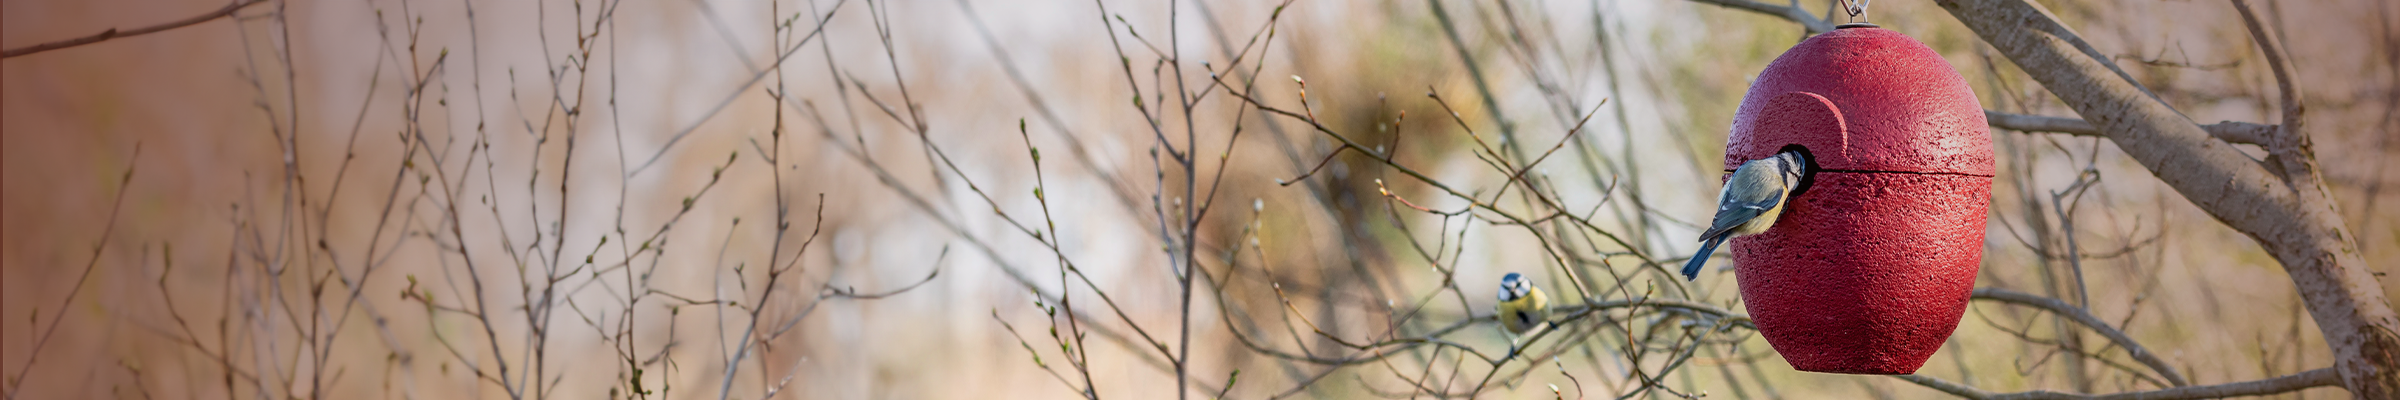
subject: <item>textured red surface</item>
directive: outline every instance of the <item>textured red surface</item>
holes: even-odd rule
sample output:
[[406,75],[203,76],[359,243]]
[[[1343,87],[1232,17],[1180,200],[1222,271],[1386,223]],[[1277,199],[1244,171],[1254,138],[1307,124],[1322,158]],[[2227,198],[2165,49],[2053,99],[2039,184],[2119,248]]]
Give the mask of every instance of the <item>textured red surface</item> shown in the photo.
[[1819,168],[1807,190],[1793,197],[1775,226],[1765,233],[1733,239],[1731,251],[1745,304],[1762,334],[1789,363],[1804,371],[1864,374],[1909,374],[1939,349],[1960,320],[1977,276],[1994,165],[1988,127],[1971,89],[1939,55],[1922,44],[1893,31],[1864,27],[1840,29],[1810,38],[1783,54],[1762,72],[1737,112],[1725,159],[1728,172],[1744,161],[1767,157],[1791,144],[1807,148]]

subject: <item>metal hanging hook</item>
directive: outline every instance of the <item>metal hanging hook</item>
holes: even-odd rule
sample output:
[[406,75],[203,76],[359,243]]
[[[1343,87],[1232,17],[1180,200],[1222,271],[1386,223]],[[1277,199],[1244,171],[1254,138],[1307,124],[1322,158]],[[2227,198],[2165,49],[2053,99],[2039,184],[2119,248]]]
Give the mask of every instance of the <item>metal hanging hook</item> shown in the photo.
[[1867,19],[1865,15],[1866,9],[1871,0],[1838,0],[1842,5],[1847,14],[1850,19],[1851,24],[1863,24],[1866,26],[1873,26]]

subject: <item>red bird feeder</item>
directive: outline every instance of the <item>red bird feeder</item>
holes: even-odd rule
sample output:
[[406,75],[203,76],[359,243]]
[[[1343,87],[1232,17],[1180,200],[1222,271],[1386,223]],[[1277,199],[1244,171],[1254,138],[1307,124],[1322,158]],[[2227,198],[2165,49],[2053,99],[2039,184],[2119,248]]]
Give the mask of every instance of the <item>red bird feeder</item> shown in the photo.
[[1762,70],[1736,113],[1725,156],[1726,171],[1790,148],[1805,149],[1816,170],[1791,196],[1782,215],[1768,232],[1733,239],[1731,248],[1742,296],[1758,330],[1789,363],[1803,371],[1857,374],[1910,374],[1939,349],[1960,321],[1977,278],[1989,196],[1995,170],[1988,126],[1973,90],[1934,50],[1900,33],[1863,24],[1850,25],[1804,40]]

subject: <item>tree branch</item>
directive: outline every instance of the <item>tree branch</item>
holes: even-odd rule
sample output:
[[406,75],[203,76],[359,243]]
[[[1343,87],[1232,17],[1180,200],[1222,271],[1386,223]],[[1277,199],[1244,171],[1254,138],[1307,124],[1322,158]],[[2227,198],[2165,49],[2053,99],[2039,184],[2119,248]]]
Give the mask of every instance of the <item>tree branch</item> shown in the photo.
[[[2059,133],[2080,136],[2103,136],[2097,127],[2084,119],[2007,113],[1986,109],[1985,114],[1991,127],[2018,131]],[[2279,126],[2237,121],[2223,121],[2218,123],[2199,126],[2211,136],[2229,143],[2240,144],[2265,145]]]
[[1699,2],[1729,8],[1740,9],[1783,18],[1803,25],[1811,35],[1830,31],[1835,28],[1834,24],[1818,18],[1810,13],[1795,6],[1787,6],[1770,4],[1751,0],[1693,0]]
[[[2278,85],[2284,122],[2281,131],[2269,147],[2270,152],[2282,157],[2281,162],[2287,164],[2285,174],[2287,180],[2306,180],[2314,177],[2314,165],[2287,165],[2313,161],[2308,138],[2303,130],[2305,109],[2300,101],[2301,95],[2290,74],[2287,57],[2277,40],[2268,36],[2256,15],[2244,0],[2232,0],[2254,41],[2267,59]],[[2307,174],[2297,175],[2302,169],[2293,167],[2305,167]]]
[[[2288,117],[2270,151],[2270,159],[2263,164],[2219,141],[2179,111],[2153,97],[2104,62],[2087,54],[2089,46],[2044,10],[2024,0],[1936,0],[1940,5],[2093,125],[2120,148],[2188,200],[2224,224],[2253,238],[2284,266],[2331,349],[2344,386],[2359,398],[2386,399],[2400,395],[2400,315],[2396,315],[2314,167],[2315,158],[2306,151],[2304,133]],[[2287,97],[2288,113],[2299,99]],[[2280,57],[2278,50],[2268,48],[2269,57]]]
[[2189,382],[2168,364],[2117,328],[2091,314],[2083,308],[2069,304],[2062,300],[1994,287],[1984,287],[1973,290],[1973,298],[2041,308],[2071,319],[2100,333],[2124,348],[2134,359],[2160,373],[2163,378],[2174,386],[2189,386]]
[[267,0],[248,0],[235,2],[215,11],[167,23],[122,31],[112,28],[94,35],[24,47],[8,49],[0,53],[0,58],[11,58],[48,51],[97,43],[113,39],[137,36],[180,28],[230,16],[239,10],[250,6],[267,2]]
[[1932,377],[1920,375],[1899,375],[1900,379],[1957,396],[1977,400],[2177,400],[2266,395],[2291,392],[2314,387],[2335,386],[2340,383],[2340,375],[2331,368],[2321,368],[2295,374],[2261,380],[2202,386],[2190,386],[2150,391],[2117,393],[2099,395],[2042,391],[2006,393],[1994,393]]

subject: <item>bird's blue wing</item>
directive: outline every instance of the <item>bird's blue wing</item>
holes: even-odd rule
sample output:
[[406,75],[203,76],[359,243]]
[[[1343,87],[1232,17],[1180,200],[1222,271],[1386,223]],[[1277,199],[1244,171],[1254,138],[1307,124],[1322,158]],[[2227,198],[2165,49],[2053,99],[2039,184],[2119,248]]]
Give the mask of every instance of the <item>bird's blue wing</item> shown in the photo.
[[1784,196],[1784,183],[1771,166],[1761,160],[1745,164],[1728,179],[1726,188],[1720,195],[1718,212],[1714,216],[1710,227],[1699,237],[1703,241],[1719,237],[1770,209],[1779,206]]
[[1712,226],[1701,235],[1702,240],[1712,239],[1723,235],[1778,205],[1782,198],[1782,193],[1770,193],[1769,198],[1752,202],[1730,203],[1721,205],[1713,220]]

